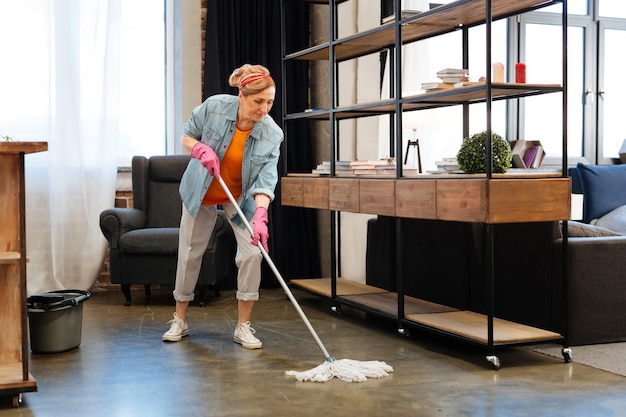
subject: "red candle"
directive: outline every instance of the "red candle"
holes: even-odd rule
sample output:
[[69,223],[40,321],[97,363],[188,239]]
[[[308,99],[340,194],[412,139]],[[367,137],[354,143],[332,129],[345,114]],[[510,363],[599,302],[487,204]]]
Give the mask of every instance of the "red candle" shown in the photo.
[[515,66],[515,82],[518,83],[525,83],[526,81],[526,66],[524,63],[518,62]]

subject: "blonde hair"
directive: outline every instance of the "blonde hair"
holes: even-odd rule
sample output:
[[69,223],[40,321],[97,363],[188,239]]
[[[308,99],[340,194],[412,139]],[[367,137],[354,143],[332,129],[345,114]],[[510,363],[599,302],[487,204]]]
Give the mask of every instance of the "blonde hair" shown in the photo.
[[[276,87],[275,83],[270,74],[268,69],[261,65],[244,64],[232,72],[229,78],[229,85],[238,88],[244,95],[257,94],[270,87]],[[258,75],[258,77],[250,77],[248,76]],[[245,82],[246,77],[249,82]]]

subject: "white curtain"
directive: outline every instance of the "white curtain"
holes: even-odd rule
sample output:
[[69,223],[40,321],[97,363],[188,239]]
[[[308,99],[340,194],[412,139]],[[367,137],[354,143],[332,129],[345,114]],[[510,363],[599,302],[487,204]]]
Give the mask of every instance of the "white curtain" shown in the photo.
[[27,275],[28,294],[64,289],[88,290],[92,287],[102,267],[107,244],[99,228],[99,212],[114,205],[117,168],[119,69],[120,0],[85,1],[81,0],[22,0],[18,2],[3,2],[0,6],[0,38],[4,47],[0,50],[0,133],[24,141],[48,141],[49,151],[26,156],[26,218],[28,267]]

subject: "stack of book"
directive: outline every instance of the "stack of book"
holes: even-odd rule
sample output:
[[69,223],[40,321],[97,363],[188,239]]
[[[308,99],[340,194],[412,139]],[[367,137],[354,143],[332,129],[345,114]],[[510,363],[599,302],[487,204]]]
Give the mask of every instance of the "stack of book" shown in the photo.
[[468,69],[445,68],[437,72],[437,77],[441,79],[441,82],[426,82],[421,84],[421,89],[426,91],[456,88],[464,86],[469,81],[468,74]]
[[[350,165],[350,161],[339,160],[335,162],[335,174],[351,174],[352,172]],[[317,165],[317,168],[312,170],[313,174],[330,175],[331,165],[329,160],[324,160],[321,164]]]
[[460,173],[462,172],[455,157],[447,157],[435,162],[437,167],[437,171],[429,171],[429,173]]
[[463,81],[468,81],[469,70],[467,69],[446,68],[437,72],[437,77],[441,79],[443,83],[457,83]]
[[[366,161],[361,160],[351,161],[351,167],[354,175],[396,175],[397,169],[396,164],[394,159],[382,159],[380,160]],[[403,175],[414,175],[418,173],[417,168],[408,167],[407,165],[402,167]]]
[[[355,175],[396,175],[396,165],[395,160],[391,158],[385,159],[371,160],[335,161],[335,174],[338,175],[346,174]],[[326,175],[330,175],[330,161],[324,161],[311,171],[313,174]],[[408,167],[403,167],[403,175],[413,175],[418,173],[416,168]]]
[[396,169],[395,160],[391,159],[382,159],[380,160],[355,160],[350,162],[350,166],[353,174],[358,175],[387,174],[395,174]]

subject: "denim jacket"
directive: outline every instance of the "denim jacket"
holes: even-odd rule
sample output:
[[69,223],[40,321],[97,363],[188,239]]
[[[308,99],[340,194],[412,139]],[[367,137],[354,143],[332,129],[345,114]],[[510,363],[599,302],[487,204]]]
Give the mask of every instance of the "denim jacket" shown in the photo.
[[[280,148],[283,137],[283,132],[270,116],[266,115],[261,121],[255,124],[244,146],[242,169],[242,193],[238,202],[246,218],[250,221],[254,214],[256,207],[254,196],[259,193],[268,195],[272,201],[275,197],[274,190],[278,180],[277,165],[280,153]],[[208,145],[214,150],[221,162],[233,137],[239,102],[238,96],[222,94],[210,97],[192,111],[192,115],[183,128],[183,134],[197,139]],[[182,201],[191,215],[196,216],[213,178],[199,160],[192,157],[181,179],[179,190]],[[243,227],[244,225],[235,213],[233,221]]]

